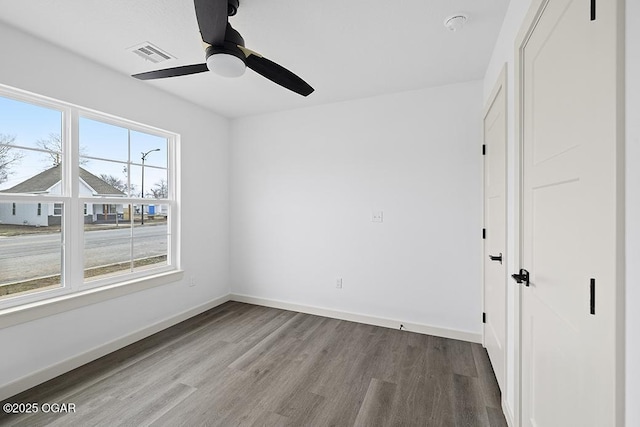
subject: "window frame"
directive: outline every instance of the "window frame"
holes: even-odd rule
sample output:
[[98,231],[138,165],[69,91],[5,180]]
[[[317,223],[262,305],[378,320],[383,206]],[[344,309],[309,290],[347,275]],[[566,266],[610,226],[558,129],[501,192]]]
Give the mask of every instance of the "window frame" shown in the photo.
[[[38,194],[0,193],[0,203],[13,203],[14,215],[16,203],[62,204],[61,257],[61,284],[59,288],[36,291],[21,295],[9,296],[0,301],[0,328],[4,325],[4,315],[37,308],[25,321],[50,313],[52,308],[41,310],[48,302],[58,307],[83,306],[89,294],[91,303],[116,296],[167,283],[170,279],[177,280],[182,277],[180,254],[180,220],[178,182],[178,153],[180,134],[105,113],[24,91],[0,84],[0,97],[55,110],[61,112],[62,168],[61,194],[52,195]],[[152,199],[158,204],[169,205],[169,216],[167,222],[167,265],[126,273],[85,282],[84,275],[84,220],[87,204],[123,204],[123,198],[95,197],[81,197],[79,193],[80,181],[79,124],[81,117],[165,138],[167,142],[167,179],[169,190],[168,199]],[[148,204],[150,199],[127,197],[125,204]],[[46,152],[28,146],[29,150]],[[69,299],[76,299],[75,303],[69,303]]]

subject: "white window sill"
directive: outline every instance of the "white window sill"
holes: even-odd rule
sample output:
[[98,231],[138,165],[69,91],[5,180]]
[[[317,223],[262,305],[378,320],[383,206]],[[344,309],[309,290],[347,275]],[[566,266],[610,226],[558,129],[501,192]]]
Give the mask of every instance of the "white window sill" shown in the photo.
[[137,292],[154,287],[171,283],[181,280],[185,274],[181,269],[142,278],[86,290],[71,294],[0,310],[0,329],[65,312],[89,305]]

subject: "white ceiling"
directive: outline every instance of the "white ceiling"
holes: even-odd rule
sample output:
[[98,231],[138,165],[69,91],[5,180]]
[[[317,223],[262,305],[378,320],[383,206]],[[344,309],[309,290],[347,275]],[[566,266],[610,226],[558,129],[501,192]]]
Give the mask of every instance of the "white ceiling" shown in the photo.
[[[501,25],[509,0],[240,0],[240,9],[229,21],[243,36],[247,47],[284,66],[300,76],[315,88],[315,92],[305,98],[278,86],[249,70],[241,78],[227,79],[210,72],[194,75],[141,83],[155,86],[228,117],[237,117],[340,101],[482,78]],[[192,0],[0,0],[0,21],[75,52],[127,75],[150,70],[205,62]],[[178,58],[156,65],[137,56],[126,49],[146,41],[153,43]],[[450,32],[442,25],[445,18],[460,11],[470,17],[462,31]]]

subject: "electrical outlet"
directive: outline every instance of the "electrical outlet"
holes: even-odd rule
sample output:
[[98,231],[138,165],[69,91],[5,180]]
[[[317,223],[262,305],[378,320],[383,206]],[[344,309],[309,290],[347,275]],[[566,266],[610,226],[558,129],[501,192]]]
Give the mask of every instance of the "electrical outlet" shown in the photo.
[[338,289],[342,289],[343,285],[343,283],[342,278],[338,278],[336,281],[336,288]]
[[381,223],[383,222],[383,212],[381,211],[373,211],[372,214],[372,222]]

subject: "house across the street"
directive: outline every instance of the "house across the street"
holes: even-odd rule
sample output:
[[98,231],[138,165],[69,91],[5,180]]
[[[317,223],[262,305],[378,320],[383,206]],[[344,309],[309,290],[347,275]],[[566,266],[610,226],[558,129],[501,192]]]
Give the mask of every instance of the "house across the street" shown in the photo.
[[[63,203],[22,203],[14,202],[0,204],[0,224],[8,224],[38,226],[44,226],[61,225]],[[56,165],[12,187],[0,192],[7,193],[30,194],[42,194],[57,195],[61,194],[61,177],[62,169],[61,165]],[[80,182],[79,194],[86,197],[97,196],[124,197],[125,193],[84,169],[80,166],[79,170]],[[124,206],[120,204],[93,203],[84,205],[84,223],[111,223],[124,219]]]

